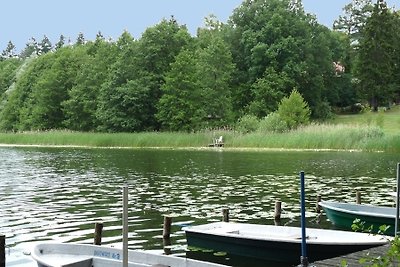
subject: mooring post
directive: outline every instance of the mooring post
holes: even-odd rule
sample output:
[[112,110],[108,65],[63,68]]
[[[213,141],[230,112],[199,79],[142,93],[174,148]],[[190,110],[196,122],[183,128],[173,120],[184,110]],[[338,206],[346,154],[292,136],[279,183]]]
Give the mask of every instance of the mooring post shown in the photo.
[[281,201],[277,201],[275,202],[274,219],[274,223],[276,226],[280,226],[281,224],[281,217],[282,209],[282,205]]
[[356,193],[356,204],[361,204],[361,192],[357,190]]
[[95,225],[94,241],[94,245],[101,245],[102,239],[102,235],[103,223],[101,222],[96,222]]
[[276,201],[275,203],[274,218],[275,220],[279,221],[281,219],[282,205],[281,201]]
[[6,260],[5,257],[5,235],[1,234],[0,237],[0,267],[5,267]]
[[223,208],[222,211],[223,216],[222,221],[225,222],[229,222],[229,208]]
[[317,195],[316,206],[316,211],[317,213],[321,213],[321,206],[318,204],[320,203],[322,199],[321,195]]
[[169,238],[163,238],[163,242],[164,254],[167,255],[171,255],[172,250],[171,249],[171,239]]
[[163,238],[166,239],[170,238],[171,229],[172,221],[172,217],[168,216],[164,216],[163,233]]

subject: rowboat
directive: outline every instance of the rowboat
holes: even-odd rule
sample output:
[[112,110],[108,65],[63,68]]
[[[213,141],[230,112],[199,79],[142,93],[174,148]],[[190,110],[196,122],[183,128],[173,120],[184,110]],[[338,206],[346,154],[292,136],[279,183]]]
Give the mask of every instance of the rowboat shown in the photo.
[[[191,247],[211,249],[216,251],[225,252],[234,255],[264,260],[270,262],[294,264],[299,263],[301,251],[302,236],[300,227],[279,226],[271,225],[263,225],[243,223],[216,222],[195,226],[188,226],[183,228],[186,234],[187,244]],[[382,245],[389,242],[389,237],[362,233],[333,230],[322,229],[306,228],[307,234],[306,239],[309,262],[330,258]]]
[[[60,266],[69,267],[122,267],[122,256],[123,254],[121,249],[103,246],[88,245],[84,244],[58,243],[44,242],[46,243],[40,243],[35,246],[31,254],[33,258],[37,263],[39,267],[62,267]],[[128,255],[128,267],[168,267],[223,267],[223,265],[180,257],[167,255],[162,255],[144,251],[129,250]]]
[[396,208],[390,207],[376,206],[360,204],[355,204],[339,202],[334,202],[324,201],[319,203],[325,212],[327,217],[333,224],[339,228],[344,229],[351,229],[354,220],[357,219],[364,223],[364,228],[368,228],[372,225],[372,232],[377,232],[380,226],[385,225],[389,227],[384,234],[389,235],[394,235],[394,229],[396,214]]

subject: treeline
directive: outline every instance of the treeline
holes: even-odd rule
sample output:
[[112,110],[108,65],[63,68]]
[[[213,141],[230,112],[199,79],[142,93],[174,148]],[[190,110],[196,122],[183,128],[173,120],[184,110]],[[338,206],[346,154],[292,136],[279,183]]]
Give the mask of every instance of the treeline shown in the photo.
[[373,5],[370,0],[358,0],[346,7],[348,18],[354,18],[356,14],[365,20],[350,21],[345,15],[338,19],[333,30],[318,24],[315,17],[304,12],[301,1],[281,0],[245,0],[233,13],[225,25],[212,16],[206,18],[205,27],[199,28],[196,37],[191,36],[186,27],[178,23],[173,17],[147,29],[139,39],[134,39],[129,32],[123,32],[116,42],[107,40],[99,33],[94,41],[86,41],[81,33],[74,44],[65,44],[63,36],[54,47],[46,37],[41,43],[30,42],[20,55],[16,55],[12,43],[3,51],[0,63],[0,130],[5,131],[64,129],[80,131],[129,132],[162,130],[181,131],[194,131],[207,128],[231,126],[245,117],[265,118],[275,113],[292,92],[300,93],[309,108],[313,119],[327,119],[332,115],[332,111],[359,103],[368,103],[373,108],[391,103],[398,98],[400,90],[400,23],[399,14],[388,8],[383,0]]

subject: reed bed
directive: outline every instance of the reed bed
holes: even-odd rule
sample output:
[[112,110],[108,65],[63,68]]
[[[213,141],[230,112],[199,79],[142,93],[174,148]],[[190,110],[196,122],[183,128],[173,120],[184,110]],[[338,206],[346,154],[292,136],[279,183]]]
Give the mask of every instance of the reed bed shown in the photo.
[[65,131],[30,132],[14,133],[0,133],[0,144],[8,145],[66,146],[93,147],[148,148],[203,148],[212,143],[214,139],[222,135],[224,139],[225,148],[281,149],[343,150],[400,152],[400,135],[384,133],[382,129],[376,126],[359,126],[341,124],[337,125],[329,124],[312,124],[293,131],[282,133],[266,132],[242,133],[235,131],[205,131],[194,133],[172,132],[121,133],[88,133]]

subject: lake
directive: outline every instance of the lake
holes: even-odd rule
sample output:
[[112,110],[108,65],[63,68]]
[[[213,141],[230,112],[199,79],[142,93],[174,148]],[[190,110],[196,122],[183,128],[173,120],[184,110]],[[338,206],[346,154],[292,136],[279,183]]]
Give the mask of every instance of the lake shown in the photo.
[[[129,187],[129,249],[165,250],[175,255],[185,255],[187,249],[183,226],[221,220],[223,208],[229,207],[231,221],[247,222],[263,224],[274,224],[274,201],[281,200],[283,205],[282,225],[300,226],[299,183],[299,172],[304,170],[306,179],[307,227],[333,228],[330,222],[315,212],[315,203],[318,195],[327,200],[354,202],[356,189],[362,191],[362,202],[380,205],[392,205],[394,201],[387,195],[396,185],[396,165],[400,160],[398,154],[349,152],[283,151],[244,151],[222,149],[186,150],[160,149],[84,149],[70,148],[0,147],[0,232],[6,235],[7,254],[18,259],[28,258],[27,253],[34,242],[48,241],[93,243],[94,224],[100,221],[104,223],[102,243],[121,247],[122,225],[122,188],[125,182]],[[163,219],[166,215],[173,217],[171,244],[164,247],[162,236]]]

